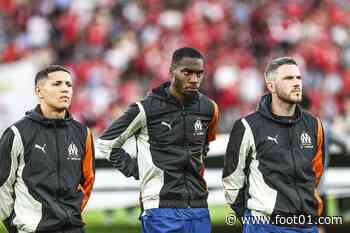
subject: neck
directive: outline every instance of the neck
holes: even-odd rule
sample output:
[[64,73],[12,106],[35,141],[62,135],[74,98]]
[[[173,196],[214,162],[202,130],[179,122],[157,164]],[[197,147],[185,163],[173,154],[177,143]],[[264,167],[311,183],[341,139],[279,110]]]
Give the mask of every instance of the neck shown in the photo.
[[65,118],[66,110],[60,110],[54,109],[48,106],[40,104],[40,108],[43,115],[44,116],[49,119],[63,119]]
[[281,116],[286,116],[290,117],[294,116],[296,108],[296,104],[294,103],[289,103],[282,100],[274,95],[272,95],[271,110],[274,115]]
[[181,104],[184,104],[185,101],[185,97],[179,93],[178,92],[172,83],[170,86],[170,94],[176,98]]

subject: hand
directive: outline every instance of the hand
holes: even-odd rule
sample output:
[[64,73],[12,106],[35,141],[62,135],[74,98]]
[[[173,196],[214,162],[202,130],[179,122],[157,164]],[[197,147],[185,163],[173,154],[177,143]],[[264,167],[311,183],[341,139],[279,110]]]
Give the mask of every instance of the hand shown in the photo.
[[113,148],[110,155],[110,161],[113,167],[116,168],[120,171],[127,177],[133,176],[137,181],[139,178],[139,174],[137,161],[135,158],[131,158],[131,157],[124,149],[120,148]]

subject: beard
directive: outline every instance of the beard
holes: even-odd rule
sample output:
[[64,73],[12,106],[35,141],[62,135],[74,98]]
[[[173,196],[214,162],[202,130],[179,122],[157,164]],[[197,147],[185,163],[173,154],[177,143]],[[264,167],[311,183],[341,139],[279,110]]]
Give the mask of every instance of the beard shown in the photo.
[[298,96],[294,93],[296,92],[291,91],[288,93],[281,91],[278,89],[276,89],[276,94],[279,99],[286,103],[291,104],[297,104],[302,102],[302,94],[300,91],[300,94]]
[[185,100],[187,100],[189,101],[193,99],[198,93],[198,91],[186,91],[184,87],[183,81],[182,81],[178,79],[174,78],[174,86],[177,92],[183,96]]

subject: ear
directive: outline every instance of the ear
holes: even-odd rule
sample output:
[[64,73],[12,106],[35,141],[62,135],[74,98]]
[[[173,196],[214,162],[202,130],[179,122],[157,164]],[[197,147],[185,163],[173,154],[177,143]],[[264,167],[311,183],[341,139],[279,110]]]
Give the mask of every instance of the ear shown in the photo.
[[175,72],[177,67],[177,63],[173,63],[170,65],[169,74],[172,79],[175,75]]
[[169,74],[172,79],[174,75],[174,65],[172,64],[169,69]]
[[274,93],[275,91],[275,82],[273,81],[266,81],[266,86],[268,90],[270,93]]
[[35,89],[35,93],[38,97],[40,99],[44,98],[43,97],[41,88],[38,86],[36,86]]

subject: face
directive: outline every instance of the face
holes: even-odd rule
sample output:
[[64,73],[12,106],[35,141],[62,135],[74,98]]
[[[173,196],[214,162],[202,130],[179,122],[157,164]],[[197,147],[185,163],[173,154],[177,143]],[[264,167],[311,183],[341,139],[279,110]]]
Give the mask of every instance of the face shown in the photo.
[[172,68],[171,72],[172,76],[172,84],[175,88],[177,93],[182,96],[186,98],[190,97],[190,98],[198,94],[199,90],[204,74],[204,64],[203,59],[198,58],[184,57],[178,62],[176,66]]
[[300,71],[297,65],[289,64],[285,64],[278,67],[274,74],[274,81],[267,81],[268,88],[272,94],[274,94],[281,100],[287,103],[294,104],[302,102],[302,79]]
[[72,80],[70,74],[66,72],[62,71],[56,71],[48,74],[48,78],[39,81],[36,87],[36,94],[39,98],[41,105],[53,111],[61,112],[69,108],[71,101],[73,92],[72,85]]

